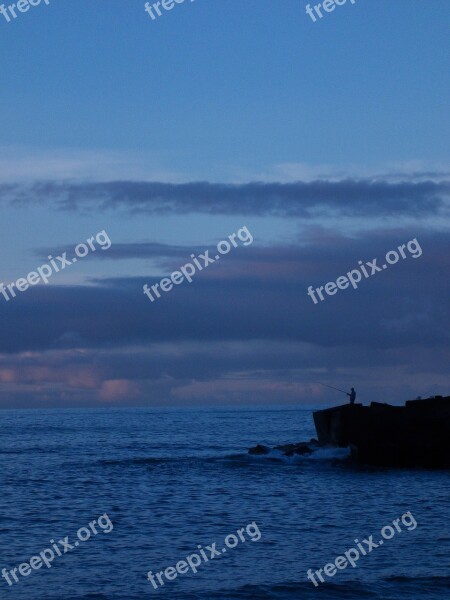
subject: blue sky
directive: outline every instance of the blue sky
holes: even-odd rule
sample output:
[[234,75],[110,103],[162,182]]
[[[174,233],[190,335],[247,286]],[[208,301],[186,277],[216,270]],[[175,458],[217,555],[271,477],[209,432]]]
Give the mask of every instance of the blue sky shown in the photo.
[[364,168],[408,160],[441,161],[447,149],[448,112],[444,103],[448,93],[448,55],[445,51],[450,7],[447,1],[415,2],[383,0],[348,3],[314,24],[305,13],[305,3],[298,0],[198,0],[180,5],[153,22],[147,15],[140,0],[78,1],[53,0],[49,7],[39,6],[9,24],[1,22],[0,48],[6,58],[2,66],[2,108],[0,117],[3,145],[17,145],[46,152],[54,150],[88,150],[140,154],[153,169],[218,180],[258,177],[277,164],[296,163]]
[[[350,0],[314,24],[305,12],[306,2],[295,0],[197,0],[181,4],[152,22],[141,0],[50,0],[8,23],[0,16],[1,83],[0,137],[1,281],[8,283],[26,275],[44,261],[47,253],[69,248],[106,229],[116,250],[93,255],[10,303],[0,302],[0,318],[4,333],[0,352],[0,407],[279,402],[327,402],[335,399],[328,391],[311,386],[318,374],[337,387],[356,385],[369,401],[383,396],[394,402],[427,391],[448,393],[448,310],[445,243],[448,239],[449,119],[446,101],[449,95],[448,27],[450,8],[448,1]],[[256,242],[185,289],[178,289],[159,307],[144,303],[142,284],[157,280],[188,260],[191,252],[210,247],[245,225],[251,230]],[[423,259],[403,263],[342,298],[328,298],[327,306],[314,306],[304,292],[308,285],[335,279],[362,259],[368,260],[420,235],[425,244]]]

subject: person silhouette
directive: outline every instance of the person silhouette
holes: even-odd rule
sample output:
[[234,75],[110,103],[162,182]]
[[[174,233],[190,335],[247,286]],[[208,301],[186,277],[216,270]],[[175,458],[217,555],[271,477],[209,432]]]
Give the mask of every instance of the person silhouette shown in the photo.
[[354,404],[355,402],[356,396],[356,392],[353,386],[350,393],[347,393],[350,399],[350,404]]

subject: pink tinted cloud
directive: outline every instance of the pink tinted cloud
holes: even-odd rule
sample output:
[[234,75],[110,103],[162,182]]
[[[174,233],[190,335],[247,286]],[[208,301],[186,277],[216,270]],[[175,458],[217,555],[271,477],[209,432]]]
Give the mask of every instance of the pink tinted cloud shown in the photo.
[[136,398],[141,394],[140,386],[135,382],[123,379],[119,379],[115,380],[105,380],[102,384],[99,393],[99,400],[106,402],[116,402]]

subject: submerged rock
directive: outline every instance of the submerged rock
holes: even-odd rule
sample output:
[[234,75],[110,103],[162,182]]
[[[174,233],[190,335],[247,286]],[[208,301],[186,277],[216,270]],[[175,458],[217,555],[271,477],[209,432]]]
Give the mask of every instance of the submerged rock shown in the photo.
[[261,455],[268,454],[270,450],[270,448],[266,446],[262,445],[256,445],[258,446],[249,449],[249,454],[256,455]]
[[310,454],[319,447],[318,441],[313,439],[309,443],[305,442],[294,443],[276,446],[272,449],[266,446],[262,445],[258,445],[254,447],[249,449],[249,454],[256,455],[263,455],[268,454],[272,450],[276,450],[280,452],[284,455],[290,457],[297,455],[306,455]]
[[299,455],[308,454],[312,453],[314,449],[310,447],[309,443],[303,442],[295,444],[291,444],[276,446],[275,449],[282,451],[284,455],[288,456],[292,456],[295,454]]

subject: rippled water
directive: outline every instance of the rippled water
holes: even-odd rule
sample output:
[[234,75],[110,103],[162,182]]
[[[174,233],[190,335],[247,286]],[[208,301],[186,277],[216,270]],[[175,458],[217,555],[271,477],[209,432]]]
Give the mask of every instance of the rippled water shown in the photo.
[[[75,538],[77,530],[107,512],[115,527],[108,535],[102,532],[55,560],[51,569],[43,567],[11,586],[0,578],[0,599],[65,600],[73,599],[138,600],[154,596],[178,600],[331,598],[438,599],[449,598],[449,519],[450,477],[448,472],[404,471],[356,468],[347,462],[341,452],[323,452],[310,457],[280,460],[275,456],[250,458],[246,449],[258,443],[273,445],[310,439],[314,434],[311,412],[302,410],[206,410],[190,411],[130,409],[114,410],[3,411],[0,415],[0,568],[11,570],[50,546],[50,539]],[[221,557],[200,566],[197,574],[185,574],[155,590],[146,579],[147,571],[157,572],[175,564],[197,550],[198,545],[222,544],[225,537],[255,520],[263,537],[258,541],[241,543]],[[307,569],[319,569],[371,534],[378,540],[380,529],[410,510],[419,524],[413,532],[406,529],[360,560],[356,568],[347,567],[316,589],[306,577]]]

